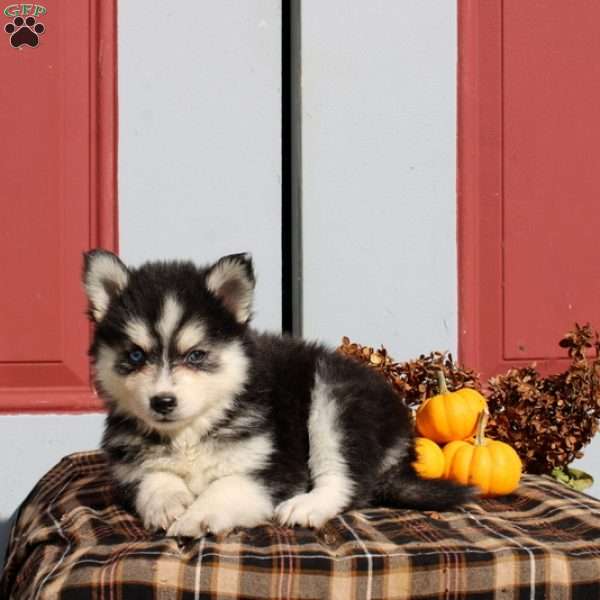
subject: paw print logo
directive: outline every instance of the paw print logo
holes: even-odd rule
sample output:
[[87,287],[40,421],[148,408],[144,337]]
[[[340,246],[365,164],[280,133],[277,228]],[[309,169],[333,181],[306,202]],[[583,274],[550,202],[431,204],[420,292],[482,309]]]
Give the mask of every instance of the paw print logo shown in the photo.
[[36,19],[31,15],[25,19],[19,16],[14,18],[12,23],[7,23],[4,28],[6,33],[10,35],[10,42],[13,47],[17,48],[23,45],[27,45],[31,47],[36,47],[39,42],[39,35],[43,34],[45,30],[45,26],[41,23],[36,23]]

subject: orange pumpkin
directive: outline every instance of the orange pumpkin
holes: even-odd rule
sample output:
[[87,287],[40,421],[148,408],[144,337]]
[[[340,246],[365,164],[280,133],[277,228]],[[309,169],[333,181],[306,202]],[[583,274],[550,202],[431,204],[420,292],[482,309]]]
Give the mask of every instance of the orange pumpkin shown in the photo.
[[453,441],[446,445],[443,450],[445,461],[444,477],[465,484],[476,485],[484,496],[493,496],[509,494],[518,487],[522,469],[522,463],[516,451],[506,443],[495,440],[485,439],[484,432],[489,413],[485,410],[481,412],[478,419],[475,439],[468,441]]
[[419,437],[415,439],[415,448],[417,456],[417,460],[412,464],[419,476],[426,479],[439,478],[444,474],[445,461],[442,449],[434,442],[426,438]]
[[426,400],[421,404],[416,413],[416,428],[422,436],[440,443],[466,439],[474,434],[479,413],[487,408],[486,400],[479,392],[470,388],[462,388],[453,392],[448,391],[443,371],[439,370],[438,374],[440,393]]

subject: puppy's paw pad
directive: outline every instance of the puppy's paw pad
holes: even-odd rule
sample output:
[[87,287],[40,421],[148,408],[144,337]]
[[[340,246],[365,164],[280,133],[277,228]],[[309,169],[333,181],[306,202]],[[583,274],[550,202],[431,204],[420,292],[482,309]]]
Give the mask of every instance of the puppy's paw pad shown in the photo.
[[331,510],[322,499],[315,494],[309,492],[295,496],[279,504],[275,510],[275,514],[276,518],[281,525],[292,526],[297,525],[303,527],[321,528],[328,520],[336,515],[338,511]]

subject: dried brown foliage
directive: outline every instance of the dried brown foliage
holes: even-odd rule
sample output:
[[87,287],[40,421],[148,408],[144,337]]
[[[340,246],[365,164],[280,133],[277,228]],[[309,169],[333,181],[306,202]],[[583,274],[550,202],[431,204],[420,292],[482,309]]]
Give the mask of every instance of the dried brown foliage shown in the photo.
[[[576,324],[575,329],[567,334],[559,343],[560,347],[567,348],[571,363],[567,370],[558,374],[542,377],[534,366],[510,370],[505,374],[489,379],[487,395],[489,407],[492,417],[488,425],[488,435],[511,444],[517,451],[523,461],[525,470],[531,473],[551,473],[554,468],[567,465],[582,454],[581,450],[592,438],[597,431],[600,414],[600,345],[598,333],[593,331],[589,325],[580,326]],[[594,351],[592,357],[587,356],[592,347]]]
[[[532,473],[551,473],[554,468],[567,466],[573,459],[581,456],[581,450],[597,432],[600,414],[600,336],[588,325],[580,326],[576,324],[575,329],[567,334],[558,344],[567,349],[572,363],[565,372],[545,377],[541,376],[534,366],[510,370],[505,374],[490,378],[484,394],[488,400],[491,416],[487,429],[487,436],[512,444],[523,461],[525,471]],[[383,346],[378,350],[352,342],[345,336],[338,351],[366,363],[382,373],[409,407],[415,408],[425,399],[438,393],[437,371],[443,368],[450,392],[465,386],[481,390],[478,374],[467,368],[456,365],[451,354],[446,352],[432,352],[410,361],[398,363],[393,360]]]
[[461,367],[455,363],[451,354],[447,352],[434,352],[406,362],[398,363],[393,360],[383,346],[378,350],[352,342],[345,336],[338,351],[366,363],[371,367],[381,372],[392,385],[407,406],[413,408],[417,406],[425,399],[439,392],[437,372],[442,368],[446,378],[448,389],[452,391],[465,387],[480,389],[479,378],[474,371]]

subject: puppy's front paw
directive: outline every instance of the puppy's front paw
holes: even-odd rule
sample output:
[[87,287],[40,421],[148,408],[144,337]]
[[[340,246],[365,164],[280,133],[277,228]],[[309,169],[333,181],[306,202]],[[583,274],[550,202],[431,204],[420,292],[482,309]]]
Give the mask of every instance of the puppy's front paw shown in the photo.
[[198,537],[204,535],[208,532],[219,534],[227,532],[237,527],[253,527],[263,524],[271,518],[273,510],[270,496],[260,484],[244,476],[233,475],[214,481],[194,502],[183,515],[176,520],[168,530],[168,535],[173,536]]
[[195,503],[181,516],[174,521],[167,531],[167,536],[178,537],[202,537],[208,533],[219,534],[226,533],[236,527],[245,526],[251,527],[265,521],[259,517],[250,520],[246,515],[244,519],[238,514],[227,510],[228,507],[213,507],[200,496],[200,501]]
[[185,537],[198,538],[203,536],[212,531],[207,520],[209,516],[200,511],[192,507],[185,512],[173,522],[167,530],[167,536],[172,537]]
[[160,530],[167,530],[176,519],[182,515],[194,500],[194,496],[182,481],[176,483],[172,481],[166,481],[160,482],[156,477],[141,483],[136,502],[136,507],[145,527],[151,531]]
[[279,523],[286,526],[292,526],[297,525],[303,527],[321,528],[327,521],[335,516],[340,512],[339,508],[332,506],[323,496],[312,492],[297,495],[279,504],[275,510],[275,516]]
[[219,534],[226,533],[237,527],[253,527],[263,524],[269,519],[271,512],[267,507],[254,506],[236,507],[222,503],[215,503],[209,495],[199,497],[188,509],[183,515],[176,519],[168,530],[167,535],[175,537],[202,537],[208,533]]
[[158,494],[148,500],[143,508],[138,509],[142,518],[145,527],[150,530],[167,530],[174,521],[183,514],[194,499],[190,491],[179,491],[171,493],[167,492]]

